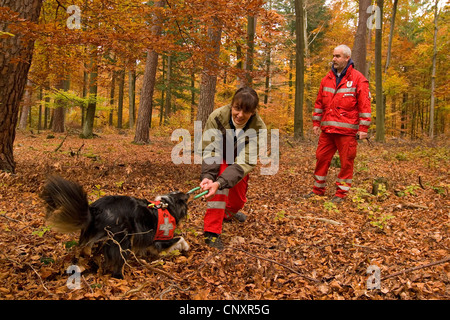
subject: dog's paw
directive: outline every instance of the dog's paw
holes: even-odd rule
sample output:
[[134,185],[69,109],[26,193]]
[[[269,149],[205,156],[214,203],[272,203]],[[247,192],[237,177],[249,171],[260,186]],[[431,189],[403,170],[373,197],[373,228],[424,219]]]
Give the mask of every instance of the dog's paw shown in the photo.
[[189,244],[186,241],[183,237],[180,237],[180,238],[177,243],[176,243],[170,248],[169,252],[175,250],[184,251],[188,251],[190,248]]

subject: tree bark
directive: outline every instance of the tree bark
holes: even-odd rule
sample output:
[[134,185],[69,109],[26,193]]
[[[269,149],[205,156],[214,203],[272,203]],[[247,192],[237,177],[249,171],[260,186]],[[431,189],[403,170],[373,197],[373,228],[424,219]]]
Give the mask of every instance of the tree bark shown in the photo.
[[97,88],[98,88],[97,83],[98,71],[96,51],[94,51],[93,64],[94,62],[93,70],[91,70],[89,82],[89,101],[86,112],[86,116],[81,137],[87,139],[93,138],[93,131],[95,115],[96,110]]
[[246,74],[245,85],[251,87],[253,83],[253,79],[252,75],[254,60],[254,49],[255,45],[254,41],[256,25],[256,17],[254,16],[248,16],[247,19],[247,43],[246,66]]
[[303,0],[295,0],[296,28],[296,81],[295,98],[294,121],[294,138],[299,140],[304,138],[303,129],[303,112],[304,90],[304,25],[303,18],[304,20],[303,7]]
[[136,73],[135,62],[133,62],[133,66],[132,67],[129,71],[129,85],[128,89],[129,95],[129,127],[131,130],[134,126],[135,120],[135,97],[136,77]]
[[392,43],[394,31],[396,14],[397,10],[398,2],[398,0],[394,0],[392,17],[391,18],[390,30],[389,37],[387,52],[387,54],[385,68],[384,72],[387,73],[388,68],[390,64],[391,53]]
[[377,6],[379,7],[381,20],[380,23],[380,28],[377,27],[375,33],[375,65],[376,87],[376,141],[381,142],[385,142],[385,115],[383,94],[382,71],[382,28],[383,6],[384,0],[377,0]]
[[126,71],[125,67],[119,72],[119,76],[118,81],[119,79],[118,88],[119,91],[118,96],[118,118],[117,127],[118,129],[122,129],[123,125],[123,106],[124,96],[125,76]]
[[29,116],[31,110],[32,90],[32,85],[29,79],[27,82],[26,87],[23,98],[22,110],[19,123],[19,129],[25,130],[27,128],[28,120],[28,114]]
[[[152,111],[153,105],[153,97],[156,80],[156,75],[158,59],[158,53],[152,49],[147,52],[146,68],[145,66],[143,85],[141,90],[141,94],[139,107],[134,140],[133,142],[137,144],[146,144],[150,143],[149,130],[151,126]],[[152,32],[153,36],[159,36],[161,32],[162,26],[161,18],[154,14],[153,21]],[[165,0],[156,2],[154,6],[162,8],[165,4]]]
[[434,137],[434,133],[435,99],[435,91],[436,69],[437,47],[437,42],[438,20],[438,0],[435,1],[434,16],[434,26],[433,49],[432,67],[431,84],[431,93],[430,110],[429,133],[430,138],[433,139]]
[[217,71],[218,67],[216,62],[219,58],[221,35],[222,30],[218,19],[214,17],[212,26],[208,28],[209,50],[206,55],[205,61],[201,77],[200,92],[197,120],[202,122],[202,127],[203,129],[209,116],[214,108],[214,102],[217,78]]
[[368,30],[367,25],[367,21],[370,16],[370,13],[367,13],[367,9],[371,4],[371,0],[359,0],[359,10],[358,25],[353,46],[352,55],[352,59],[355,65],[355,69],[361,72],[367,79],[366,65],[367,43],[367,32]]
[[[13,146],[15,138],[15,131],[18,119],[19,106],[24,90],[26,84],[27,76],[31,63],[33,51],[34,40],[28,38],[19,32],[12,36],[8,36],[0,38],[0,137],[0,170],[15,173],[15,165],[13,153]],[[42,0],[0,0],[0,7],[7,7],[14,11],[19,13],[19,17],[33,23],[37,23],[39,16],[42,3]],[[8,22],[0,21],[0,30],[10,32]]]
[[[54,110],[53,114],[52,131],[56,133],[63,133],[65,130],[65,122],[66,104],[64,99],[56,98],[55,103],[56,108]],[[62,75],[56,87],[59,90],[68,91],[70,86],[70,80]]]

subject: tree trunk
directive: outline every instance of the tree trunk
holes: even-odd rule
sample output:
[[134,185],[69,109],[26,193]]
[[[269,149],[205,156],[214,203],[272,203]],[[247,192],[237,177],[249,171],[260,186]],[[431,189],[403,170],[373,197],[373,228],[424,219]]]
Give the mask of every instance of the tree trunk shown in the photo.
[[134,62],[132,67],[129,71],[129,86],[128,90],[129,94],[129,127],[131,130],[134,126],[135,120],[135,97],[136,77],[136,73],[135,62]]
[[270,81],[270,73],[271,55],[271,51],[269,43],[268,45],[267,43],[266,68],[265,87],[264,102],[267,106],[269,93]]
[[119,79],[118,88],[119,91],[118,96],[118,118],[117,127],[118,129],[122,129],[123,123],[122,125],[123,115],[123,105],[124,95],[125,75],[125,71],[126,73],[125,67],[119,72],[119,76],[118,81]]
[[430,138],[433,139],[434,137],[434,133],[435,99],[435,91],[436,69],[437,47],[437,42],[438,20],[438,0],[436,0],[435,4],[434,21],[434,26],[433,49],[432,67],[431,84],[431,93],[430,110],[429,133]]
[[[54,110],[53,114],[52,131],[56,133],[63,133],[65,130],[65,122],[66,104],[64,100],[64,99],[57,98],[56,100],[55,98],[55,104],[56,108]],[[62,75],[61,78],[58,83],[56,87],[56,89],[65,91],[69,91],[70,83],[69,79],[65,78]]]
[[[4,36],[0,38],[0,77],[0,170],[15,173],[15,165],[13,153],[13,146],[15,138],[15,131],[18,119],[19,107],[26,83],[28,73],[31,63],[33,51],[34,40],[27,38],[19,32],[14,32],[14,36]],[[20,18],[33,23],[37,23],[39,16],[42,3],[42,0],[0,0],[0,7],[6,7],[18,13]],[[0,30],[10,33],[8,22],[0,21]]]
[[359,0],[359,10],[358,25],[353,46],[352,55],[352,60],[354,61],[355,67],[360,72],[367,77],[366,66],[367,42],[367,32],[368,30],[367,25],[367,21],[370,16],[370,13],[367,13],[367,9],[371,4],[371,0]]
[[380,10],[380,15],[381,19],[380,24],[380,28],[377,27],[375,33],[375,64],[376,86],[376,141],[381,142],[385,142],[385,115],[383,94],[382,73],[382,26],[383,8],[383,4],[384,0],[377,0],[377,5]]
[[[147,52],[147,56],[146,65],[144,73],[143,85],[141,91],[140,103],[139,107],[134,140],[133,142],[137,144],[146,144],[150,143],[149,131],[151,124],[153,101],[153,97],[156,80],[156,76],[158,59],[158,53],[152,50]],[[161,18],[154,14],[153,18],[152,35],[157,36],[161,33],[162,25]],[[155,7],[164,7],[165,0],[156,2]]]
[[190,117],[191,123],[193,123],[194,119],[194,110],[196,105],[195,102],[195,73],[193,72],[191,72],[191,100]]
[[247,21],[247,43],[246,66],[246,74],[245,85],[251,87],[253,83],[253,79],[252,75],[254,60],[254,49],[255,45],[254,41],[256,25],[256,17],[254,16],[248,16]]
[[390,30],[388,46],[387,53],[385,68],[384,72],[387,73],[388,68],[390,64],[391,53],[392,43],[394,31],[395,22],[398,0],[394,0],[392,17],[391,18]]
[[28,118],[29,115],[31,110],[32,90],[32,85],[29,79],[27,82],[25,92],[23,98],[22,110],[19,123],[19,129],[24,130],[27,128]]
[[98,70],[96,53],[94,50],[94,54],[93,61],[94,65],[93,70],[91,70],[89,82],[89,101],[86,112],[86,116],[81,137],[87,139],[93,138],[93,131],[95,115],[96,110],[97,88],[97,82]]
[[294,121],[294,138],[298,140],[304,138],[303,131],[303,112],[304,90],[304,25],[303,18],[304,20],[303,7],[303,0],[295,0],[296,24],[296,81],[295,98]]
[[213,19],[212,26],[209,27],[207,32],[209,41],[208,52],[207,52],[201,76],[200,93],[197,120],[202,122],[202,127],[203,129],[209,116],[214,108],[214,102],[217,77],[217,65],[216,61],[219,59],[221,35],[222,30],[218,20],[215,16]]
[[166,91],[164,107],[164,122],[167,124],[171,113],[172,104],[171,106],[171,84],[172,64],[172,56],[170,55],[168,56],[167,57],[167,69],[165,83],[166,81]]
[[113,70],[112,72],[112,76],[110,92],[110,100],[109,104],[110,104],[109,122],[108,122],[111,127],[113,124],[113,115],[115,99],[115,85],[116,75],[116,71]]

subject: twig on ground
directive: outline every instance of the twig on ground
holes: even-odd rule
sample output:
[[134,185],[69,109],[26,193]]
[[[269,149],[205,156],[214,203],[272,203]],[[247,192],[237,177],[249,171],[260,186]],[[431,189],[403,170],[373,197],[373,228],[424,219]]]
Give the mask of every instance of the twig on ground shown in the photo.
[[402,271],[396,272],[392,274],[386,276],[382,278],[381,277],[381,281],[406,273],[421,269],[429,267],[434,266],[445,263],[450,262],[450,256],[447,256],[447,257],[438,261],[422,265],[406,269]]
[[343,225],[343,223],[341,222],[329,219],[317,217],[307,216],[288,216],[286,217],[290,219],[294,219],[298,218],[303,219],[316,220],[328,223],[335,225]]
[[31,267],[31,268],[35,273],[38,277],[43,287],[47,292],[49,295],[53,295],[47,288],[44,283],[41,276],[39,274],[30,263],[27,263],[27,265]]
[[66,135],[58,146],[54,151],[55,152],[57,152],[62,146],[66,139],[67,139],[68,135]]

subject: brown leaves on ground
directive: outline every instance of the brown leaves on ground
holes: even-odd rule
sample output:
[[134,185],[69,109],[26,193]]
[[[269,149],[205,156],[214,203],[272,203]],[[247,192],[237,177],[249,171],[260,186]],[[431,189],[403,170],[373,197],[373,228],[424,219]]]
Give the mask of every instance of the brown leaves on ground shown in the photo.
[[[173,165],[170,156],[174,143],[165,137],[153,137],[152,145],[138,146],[130,143],[132,137],[125,135],[107,135],[90,140],[82,140],[70,134],[60,147],[64,135],[50,140],[43,135],[25,135],[19,133],[15,145],[17,175],[0,173],[0,299],[446,299],[450,298],[450,265],[448,261],[432,266],[426,265],[449,257],[449,146],[395,145],[391,144],[370,146],[360,142],[356,161],[353,187],[347,201],[336,206],[329,202],[338,169],[329,168],[327,197],[304,200],[301,196],[311,191],[315,144],[310,141],[297,144],[281,137],[280,168],[275,176],[262,176],[258,167],[250,178],[247,204],[243,211],[249,216],[245,223],[225,223],[223,237],[226,248],[222,251],[206,247],[203,238],[203,215],[207,205],[202,201],[192,202],[188,219],[179,226],[179,231],[192,246],[187,254],[168,254],[154,261],[130,259],[125,269],[125,280],[118,280],[94,271],[87,260],[78,260],[78,266],[83,270],[79,289],[69,289],[67,268],[71,265],[77,249],[78,234],[63,235],[54,232],[45,225],[43,204],[38,195],[48,174],[58,174],[81,183],[92,201],[104,195],[121,194],[152,199],[157,195],[174,190],[188,191],[199,184],[200,165]],[[368,277],[367,270],[370,265],[378,265],[382,279],[380,289],[367,290]],[[383,176],[389,184],[375,196],[370,194],[374,178]]]

